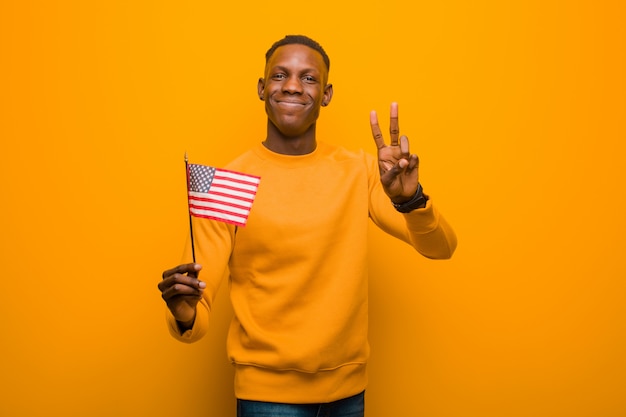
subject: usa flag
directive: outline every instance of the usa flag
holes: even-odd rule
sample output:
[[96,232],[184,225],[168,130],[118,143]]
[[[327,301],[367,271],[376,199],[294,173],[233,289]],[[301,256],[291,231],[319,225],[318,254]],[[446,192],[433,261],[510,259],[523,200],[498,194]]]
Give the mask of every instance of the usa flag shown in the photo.
[[189,211],[192,216],[216,220],[240,226],[245,226],[259,185],[260,177],[197,164],[188,164],[188,181]]

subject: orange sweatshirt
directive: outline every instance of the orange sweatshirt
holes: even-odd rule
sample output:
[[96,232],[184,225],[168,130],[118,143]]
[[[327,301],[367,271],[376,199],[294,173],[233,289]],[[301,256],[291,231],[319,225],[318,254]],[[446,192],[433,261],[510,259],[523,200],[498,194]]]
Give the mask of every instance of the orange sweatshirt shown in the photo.
[[172,334],[181,341],[194,342],[203,336],[207,328],[213,299],[223,277],[228,275],[234,315],[227,340],[228,355],[235,367],[235,394],[239,399],[291,403],[328,402],[351,396],[364,390],[367,384],[366,365],[369,353],[368,336],[368,291],[367,246],[368,223],[370,219],[383,230],[408,243],[428,258],[449,258],[457,245],[454,232],[429,201],[426,207],[404,215],[395,210],[381,187],[376,158],[363,152],[353,152],[324,143],[318,143],[317,149],[309,155],[290,156],[273,153],[259,144],[228,165],[228,169],[260,176],[261,182],[246,227],[238,227],[202,218],[193,218],[196,259],[203,267],[199,278],[207,283],[203,298],[198,305],[194,327],[181,335],[173,318],[168,311],[168,326]]

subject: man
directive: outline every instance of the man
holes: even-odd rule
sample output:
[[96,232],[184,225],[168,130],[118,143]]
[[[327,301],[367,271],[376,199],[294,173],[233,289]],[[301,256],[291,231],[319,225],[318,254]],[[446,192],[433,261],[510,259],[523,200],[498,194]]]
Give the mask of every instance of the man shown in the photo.
[[328,82],[330,62],[322,47],[305,36],[286,36],[267,51],[264,77],[258,80],[258,97],[264,101],[268,119],[266,139],[228,165],[228,169],[262,177],[246,228],[194,217],[197,264],[184,264],[164,272],[159,287],[168,308],[168,326],[173,336],[188,343],[198,340],[206,331],[212,302],[225,270],[229,271],[230,293],[234,314],[228,337],[228,354],[235,368],[235,393],[238,399],[238,416],[306,416],[310,415],[363,416],[363,395],[367,382],[366,367],[369,351],[367,336],[367,226],[370,219],[383,230],[408,243],[427,258],[446,259],[452,255],[456,246],[455,234],[424,193],[418,179],[418,156],[410,153],[408,139],[399,135],[397,103],[391,105],[390,144],[386,145],[374,111],[370,116],[371,129],[378,151],[378,160],[362,152],[352,152],[316,139],[316,124],[321,108],[331,103],[334,88]]

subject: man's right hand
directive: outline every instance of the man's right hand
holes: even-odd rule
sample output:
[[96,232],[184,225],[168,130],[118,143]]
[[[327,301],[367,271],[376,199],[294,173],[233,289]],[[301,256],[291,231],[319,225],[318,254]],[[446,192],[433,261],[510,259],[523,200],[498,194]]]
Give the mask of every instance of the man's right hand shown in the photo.
[[197,279],[198,274],[202,267],[199,264],[191,263],[177,266],[162,273],[162,281],[157,284],[163,298],[174,317],[179,323],[181,330],[190,329],[193,325],[196,314],[196,305],[200,300],[206,284]]

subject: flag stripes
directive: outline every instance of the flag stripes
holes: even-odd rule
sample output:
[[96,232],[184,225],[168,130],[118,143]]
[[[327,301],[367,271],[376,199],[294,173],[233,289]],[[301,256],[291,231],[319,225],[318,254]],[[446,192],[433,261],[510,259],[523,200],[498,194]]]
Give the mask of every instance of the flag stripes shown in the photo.
[[196,217],[208,218],[241,226],[245,226],[260,182],[260,177],[196,164],[189,164],[188,171],[190,185],[188,190],[190,214]]

